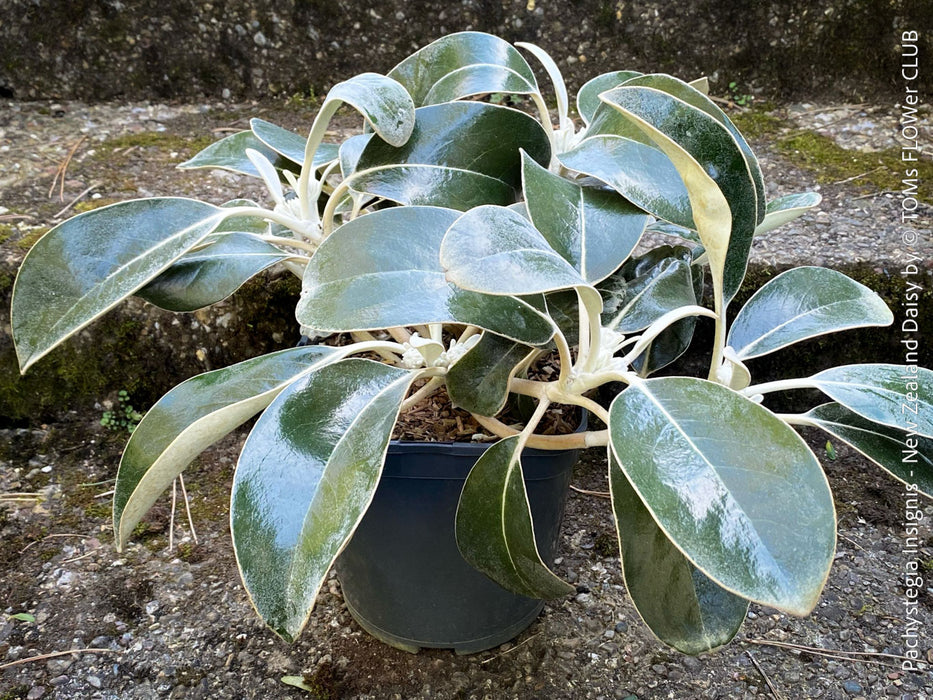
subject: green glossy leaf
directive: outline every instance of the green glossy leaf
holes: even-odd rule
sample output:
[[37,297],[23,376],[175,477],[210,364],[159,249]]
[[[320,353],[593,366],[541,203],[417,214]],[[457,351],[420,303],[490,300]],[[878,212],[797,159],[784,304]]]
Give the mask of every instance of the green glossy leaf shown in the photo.
[[812,409],[801,418],[854,448],[897,479],[933,499],[933,439],[912,434],[904,430],[872,422],[836,403],[827,403]]
[[[298,134],[261,119],[254,118],[250,120],[251,130],[255,137],[272,150],[300,167],[304,163],[306,139]],[[319,168],[332,161],[338,157],[339,145],[323,143],[318,148],[314,156],[314,168]]]
[[356,172],[359,159],[366,147],[373,138],[373,134],[369,133],[353,135],[341,144],[339,151],[339,158],[342,178],[346,179]]
[[844,407],[873,422],[909,431],[933,439],[933,370],[915,365],[871,364],[854,364],[828,369],[815,375],[809,379],[815,386]]
[[177,312],[187,312],[206,307],[227,298],[254,276],[276,263],[289,259],[291,255],[251,234],[243,232],[230,232],[220,236],[207,247],[185,254],[163,273],[136,293],[141,298],[164,309]]
[[646,230],[648,232],[655,232],[677,237],[681,238],[689,242],[699,244],[701,243],[699,236],[695,230],[686,228],[661,220],[657,220],[649,225]]
[[225,214],[223,209],[196,200],[177,198],[153,198],[120,203],[87,212],[59,224],[37,241],[22,263],[13,290],[11,321],[16,352],[23,371],[68,337],[85,327],[159,275],[183,254],[198,244],[218,226]]
[[773,200],[767,204],[765,217],[755,230],[755,236],[760,235],[798,218],[818,206],[822,199],[820,194],[813,192],[807,192],[798,194],[787,195]]
[[372,168],[356,174],[350,182],[353,190],[407,205],[435,206],[464,211],[485,204],[508,205],[515,201],[515,193],[512,187],[501,180],[472,171],[435,165],[402,165]]
[[422,48],[398,64],[387,74],[407,88],[418,107],[456,100],[471,96],[499,92],[521,94],[538,92],[534,73],[519,52],[503,39],[484,33],[470,31],[450,34]]
[[799,267],[784,272],[761,287],[739,312],[729,331],[727,343],[734,348],[739,358],[747,359],[764,355],[805,339],[847,329],[870,326],[887,326],[893,322],[893,315],[885,303],[875,292],[837,271],[818,267]]
[[[643,74],[636,71],[621,70],[604,73],[591,79],[582,86],[577,94],[577,110],[584,123],[589,126],[593,120],[595,114],[602,104],[599,94],[624,83],[629,80]],[[595,136],[596,132],[590,133],[588,128],[587,134]]]
[[488,294],[507,295],[529,295],[573,287],[581,288],[586,286],[583,278],[548,242],[545,238],[527,219],[507,208],[490,206],[482,206],[465,213],[449,228],[440,250],[441,265],[445,268],[447,279],[461,288]]
[[552,173],[525,156],[523,163],[524,192],[526,204],[533,224],[554,250],[575,268],[584,281],[593,284],[609,276],[630,256],[645,229],[650,217],[613,191],[584,187]]
[[476,345],[450,367],[445,378],[447,389],[453,404],[478,415],[494,416],[505,406],[509,392],[509,382],[520,365],[534,349],[524,344],[490,333],[484,333]]
[[690,229],[696,228],[693,218],[688,192],[671,160],[659,149],[620,136],[601,136],[588,138],[575,148],[558,156],[559,161],[567,168],[593,177],[609,185],[635,205],[656,217]]
[[641,129],[634,123],[605,102],[601,102],[600,106],[596,108],[591,121],[586,128],[584,135],[585,140],[602,136],[615,136],[629,139],[658,150],[654,141]]
[[296,310],[298,322],[321,331],[375,330],[388,327],[450,322],[476,325],[513,339],[537,345],[547,342],[553,336],[553,326],[543,313],[524,301],[509,297],[496,297],[460,289],[447,280],[439,262],[439,252],[444,235],[459,214],[453,210],[428,207],[395,207],[360,216],[337,229],[319,248],[306,267],[302,295]]
[[521,437],[516,435],[499,441],[488,448],[473,467],[464,485],[457,511],[456,524],[457,543],[465,560],[505,588],[518,594],[533,598],[556,598],[574,592],[574,588],[557,577],[542,560],[537,548],[530,509],[525,488],[520,459],[522,444]]
[[575,290],[563,290],[546,294],[545,299],[547,306],[547,314],[557,326],[571,346],[579,343],[580,301]]
[[258,178],[261,174],[246,155],[247,148],[256,150],[270,161],[277,170],[288,170],[297,174],[301,167],[300,162],[289,159],[270,148],[256,137],[251,131],[242,131],[226,137],[210,145],[188,160],[177,166],[182,169],[217,168]]
[[695,316],[689,316],[673,323],[655,338],[640,356],[633,363],[633,368],[643,377],[647,377],[668,366],[681,357],[689,348],[694,336],[697,321]]
[[125,544],[136,525],[163,492],[200,452],[265,408],[296,377],[338,357],[336,349],[324,346],[308,346],[289,349],[247,360],[228,367],[192,377],[173,388],[150,409],[133,432],[124,450],[115,484],[113,511],[115,538],[119,549]]
[[714,282],[714,295],[726,304],[737,292],[744,278],[751,242],[757,222],[758,194],[753,176],[744,154],[734,135],[717,119],[678,98],[653,88],[626,85],[602,94],[601,99],[630,119],[650,136],[673,162],[687,187],[697,230],[708,254]]
[[653,74],[630,79],[625,86],[641,86],[663,91],[704,112],[718,121],[729,131],[742,153],[754,184],[756,195],[756,207],[755,224],[761,223],[765,215],[765,191],[761,169],[757,159],[744,137],[725,113],[705,94],[694,86],[669,75],[661,74]]
[[792,429],[765,408],[718,384],[689,377],[667,377],[642,381],[619,394],[610,407],[610,446],[624,473],[661,529],[697,568],[722,587],[735,594],[796,615],[805,615],[815,606],[835,553],[835,517],[832,497],[820,465],[806,444]]
[[629,482],[609,449],[609,479],[613,510],[620,546],[622,567],[626,586],[638,613],[652,631],[661,641],[686,654],[695,655],[712,650],[731,641],[739,630],[748,610],[748,601],[723,589],[698,570],[670,540],[658,525]]
[[284,639],[294,640],[305,625],[318,592],[332,564],[357,527],[371,501],[381,475],[385,454],[402,401],[417,374],[367,360],[352,359],[326,366],[295,381],[281,393],[257,421],[244,446],[234,476],[231,504],[231,528],[237,561],[246,590],[263,620]]
[[550,141],[547,133],[535,119],[519,111],[500,106],[476,102],[453,102],[418,108],[416,112],[414,130],[404,146],[397,148],[374,138],[363,151],[357,165],[357,172],[381,166],[408,164],[433,165],[479,173],[507,183],[517,190],[521,183],[521,150],[525,150],[536,162],[547,164],[550,158]]
[[643,330],[665,314],[677,308],[697,303],[693,277],[694,273],[689,250],[683,247],[662,246],[628,262],[615,274],[598,287],[603,299],[602,325],[625,334]]

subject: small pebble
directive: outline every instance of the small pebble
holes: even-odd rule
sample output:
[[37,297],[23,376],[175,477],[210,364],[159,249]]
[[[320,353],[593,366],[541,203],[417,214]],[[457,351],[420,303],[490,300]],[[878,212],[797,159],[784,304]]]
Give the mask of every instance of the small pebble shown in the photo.
[[843,683],[843,689],[848,693],[854,695],[862,692],[862,687],[855,681],[850,680]]
[[44,696],[46,689],[44,686],[35,686],[29,690],[26,696],[26,700],[38,700]]
[[97,677],[92,675],[87,677],[88,684],[97,689],[102,688],[102,681]]

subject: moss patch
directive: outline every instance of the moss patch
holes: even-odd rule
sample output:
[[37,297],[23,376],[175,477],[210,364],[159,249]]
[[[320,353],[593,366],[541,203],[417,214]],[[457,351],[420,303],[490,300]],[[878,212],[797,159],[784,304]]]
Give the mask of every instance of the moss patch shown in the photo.
[[789,135],[778,140],[776,149],[796,164],[814,173],[817,181],[822,184],[838,183],[845,180],[860,188],[869,188],[875,191],[900,191],[904,186],[902,179],[907,168],[918,169],[918,199],[933,201],[933,160],[924,158],[915,163],[907,164],[901,161],[901,150],[894,148],[877,152],[864,152],[844,149],[829,137],[810,131],[806,131]]
[[103,198],[87,200],[78,203],[74,206],[74,210],[78,213],[82,213],[120,202],[125,200],[113,198]]
[[901,151],[898,147],[872,153],[843,148],[831,138],[811,130],[792,129],[792,124],[768,110],[754,109],[730,116],[734,123],[748,139],[771,141],[776,151],[797,166],[813,174],[819,184],[838,184],[844,182],[861,191],[901,191],[906,184],[901,180],[908,168],[918,169],[916,199],[933,202],[933,159],[925,157],[916,162],[905,163],[901,159]]
[[753,109],[731,115],[732,120],[746,138],[757,139],[778,134],[786,126],[786,122],[769,111],[764,109]]
[[[0,244],[10,241],[11,244],[20,249],[28,251],[44,234],[50,230],[49,227],[42,227],[28,228],[23,234],[23,230],[16,227],[11,227],[12,229],[6,236],[2,236],[3,231],[0,231]],[[13,237],[18,235],[22,236],[18,238]]]

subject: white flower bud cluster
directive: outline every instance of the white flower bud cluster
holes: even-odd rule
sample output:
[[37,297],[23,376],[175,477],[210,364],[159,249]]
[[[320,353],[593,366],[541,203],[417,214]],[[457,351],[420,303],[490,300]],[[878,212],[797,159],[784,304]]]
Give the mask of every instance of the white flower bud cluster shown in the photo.
[[424,367],[438,367],[447,368],[456,363],[467,351],[478,343],[480,335],[473,335],[460,344],[454,338],[450,342],[449,347],[445,350],[441,342],[430,339],[422,338],[416,331],[403,346],[405,350],[401,359],[402,366],[409,369],[416,369]]
[[575,131],[573,122],[569,122],[562,127],[554,131],[553,137],[554,141],[554,149],[557,154],[565,153],[571,150],[579,144],[585,135],[585,130],[581,129],[579,132]]
[[[620,364],[621,358],[616,358],[615,355],[620,349],[624,343],[626,336],[610,328],[602,327],[600,333],[600,347],[598,348],[596,366],[597,370],[603,370],[613,368],[613,365]],[[621,366],[616,369],[623,370],[628,368]]]
[[289,198],[286,198],[277,203],[272,211],[291,217],[297,220],[301,220],[301,200],[297,197],[293,197]]

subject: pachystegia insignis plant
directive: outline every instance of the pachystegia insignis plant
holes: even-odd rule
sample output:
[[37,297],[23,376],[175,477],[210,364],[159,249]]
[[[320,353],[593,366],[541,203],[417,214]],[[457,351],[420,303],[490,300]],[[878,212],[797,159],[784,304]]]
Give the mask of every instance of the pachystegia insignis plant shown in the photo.
[[[816,206],[819,196],[807,193],[767,202],[758,161],[730,119],[704,94],[704,84],[626,71],[604,73],[584,85],[575,101],[581,124],[570,119],[568,95],[554,61],[534,45],[517,45],[543,67],[558,96],[555,125],[530,64],[517,48],[493,36],[468,32],[445,37],[407,58],[386,75],[361,74],[330,90],[306,139],[263,121],[212,145],[181,167],[227,168],[264,179],[274,206],[238,200],[220,206],[184,198],[140,199],[81,214],[49,231],[30,251],[16,279],[11,320],[23,370],[131,294],[173,311],[190,311],[221,300],[263,269],[280,264],[303,279],[296,317],[307,334],[349,333],[352,344],[307,346],[279,351],[189,379],[163,397],[142,420],[126,446],[115,488],[114,523],[119,547],[157,497],[201,450],[261,411],[241,453],[231,493],[232,534],[242,577],[260,615],[279,635],[292,640],[305,625],[321,582],[369,506],[398,413],[442,388],[498,439],[477,462],[463,490],[455,529],[465,559],[507,588],[534,597],[557,597],[574,590],[548,569],[536,550],[520,461],[524,446],[604,448],[626,584],[644,621],[663,642],[691,654],[729,642],[753,600],[799,616],[812,610],[826,579],[835,547],[835,507],[820,463],[792,426],[819,426],[923,493],[933,494],[933,372],[922,368],[855,364],[773,383],[754,384],[745,362],[811,337],[854,327],[889,325],[893,316],[875,293],[837,272],[812,266],[788,270],[761,287],[728,325],[726,310],[742,284],[752,239]],[[686,351],[700,316],[715,324],[711,363],[706,376],[651,376]],[[551,403],[582,407],[600,418],[606,428],[557,437],[535,434]],[[804,387],[819,389],[832,400],[803,414],[777,415],[764,405],[767,394]],[[346,103],[365,117],[365,131],[338,144],[322,143],[329,120]],[[512,395],[534,406],[520,432],[499,420]],[[551,382],[531,379],[527,369],[547,353],[560,368]],[[676,242],[634,252],[647,230],[672,235]],[[910,477],[901,458],[906,444],[923,466]],[[908,424],[900,408],[906,400],[923,406]],[[622,387],[609,403],[593,397],[603,386]],[[712,309],[702,305],[704,283],[711,285]],[[530,111],[500,105],[503,93]]]

